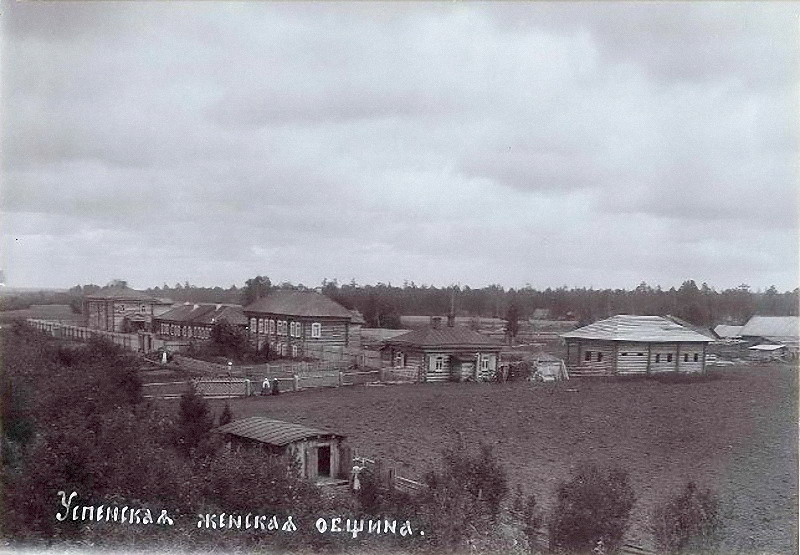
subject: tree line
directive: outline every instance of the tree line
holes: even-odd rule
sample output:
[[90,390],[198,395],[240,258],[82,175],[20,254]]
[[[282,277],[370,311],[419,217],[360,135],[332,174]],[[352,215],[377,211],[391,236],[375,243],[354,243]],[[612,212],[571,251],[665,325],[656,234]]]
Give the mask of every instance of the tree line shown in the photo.
[[[497,284],[476,288],[463,285],[440,287],[405,283],[401,286],[383,283],[362,285],[355,282],[341,284],[336,280],[324,280],[317,289],[347,308],[361,311],[369,327],[400,327],[400,315],[443,315],[453,313],[460,316],[509,318],[509,313],[520,320],[543,314],[545,319],[572,320],[585,324],[617,314],[673,315],[697,325],[712,326],[721,323],[744,324],[752,315],[796,316],[800,300],[800,289],[782,292],[772,286],[763,291],[755,291],[747,285],[718,290],[705,283],[698,286],[694,280],[686,280],[680,286],[667,289],[642,283],[633,289],[604,289],[565,287],[538,289],[528,286],[521,288],[506,288]],[[265,274],[248,279],[241,287],[198,287],[187,282],[148,288],[146,293],[177,302],[235,303],[246,306],[276,288],[305,290],[310,287],[285,282],[275,286]],[[69,303],[79,313],[82,296],[100,290],[100,285],[77,285],[67,292],[41,292],[6,296],[1,300],[3,310],[51,302]]]

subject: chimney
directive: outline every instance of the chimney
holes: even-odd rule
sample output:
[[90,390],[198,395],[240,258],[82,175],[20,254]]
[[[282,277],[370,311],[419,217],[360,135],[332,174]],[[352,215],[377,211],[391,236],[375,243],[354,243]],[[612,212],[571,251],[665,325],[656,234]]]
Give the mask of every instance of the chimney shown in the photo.
[[437,316],[435,317],[431,317],[430,321],[431,323],[431,328],[434,329],[440,329],[441,325],[441,317]]
[[455,315],[451,312],[447,317],[447,326],[450,327],[454,327],[455,323]]

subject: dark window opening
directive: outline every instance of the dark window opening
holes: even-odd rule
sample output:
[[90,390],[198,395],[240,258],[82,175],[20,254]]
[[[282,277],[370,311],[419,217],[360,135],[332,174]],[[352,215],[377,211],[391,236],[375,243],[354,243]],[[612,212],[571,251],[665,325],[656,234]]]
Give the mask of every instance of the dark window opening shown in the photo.
[[621,352],[621,356],[627,356],[628,354],[627,352],[623,352],[622,354]]
[[655,362],[658,363],[660,362],[660,354],[656,354],[655,357]]
[[694,362],[698,362],[699,360],[699,354],[697,353],[695,353],[693,357]]
[[644,353],[640,352],[639,353],[638,351],[637,356],[644,356]]
[[591,351],[586,351],[584,356],[584,360],[587,361],[591,361]]
[[331,476],[331,450],[330,446],[322,446],[318,448],[318,470],[317,474],[320,476]]
[[684,356],[684,362],[688,362],[689,361],[689,357],[688,353],[685,353]]
[[597,362],[601,362],[603,358],[603,354],[602,352],[598,352],[597,357]]
[[672,362],[672,354],[667,354],[667,362]]

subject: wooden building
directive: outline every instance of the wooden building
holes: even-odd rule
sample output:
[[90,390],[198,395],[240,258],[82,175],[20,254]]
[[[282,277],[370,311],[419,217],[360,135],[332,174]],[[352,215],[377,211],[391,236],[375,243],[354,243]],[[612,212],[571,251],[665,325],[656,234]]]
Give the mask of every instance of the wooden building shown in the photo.
[[497,369],[502,345],[493,339],[465,327],[454,325],[454,318],[449,316],[447,326],[442,326],[440,317],[433,317],[430,326],[405,333],[384,341],[380,349],[382,363],[396,367],[418,366],[421,370],[420,381],[435,382],[492,379]]
[[800,317],[794,316],[752,316],[740,331],[741,338],[748,346],[752,346],[763,343],[785,345],[789,355],[793,358],[797,358],[800,351]]
[[202,304],[184,303],[154,318],[153,331],[161,338],[172,338],[204,341],[210,339],[212,327],[218,322],[225,321],[246,331],[248,322],[243,312],[241,305],[231,304]]
[[567,352],[566,363],[570,376],[643,375],[665,373],[705,373],[706,346],[713,340],[709,336],[702,334],[667,317],[619,315],[589,325],[561,335],[566,343]]
[[250,417],[231,422],[215,429],[216,433],[222,434],[228,447],[234,450],[257,447],[272,455],[288,455],[296,459],[303,476],[318,483],[332,482],[338,479],[348,479],[352,468],[352,457],[344,435],[311,428],[302,425],[261,417]]
[[362,320],[359,316],[320,293],[313,291],[283,290],[275,290],[242,309],[245,315],[249,320],[249,336],[253,344],[260,348],[267,344],[280,356],[302,357],[317,352],[313,347],[352,347],[360,344],[360,328]]
[[85,296],[83,302],[83,311],[86,327],[106,331],[121,332],[151,331],[153,318],[166,310],[171,306],[171,302],[162,300],[140,291],[123,286],[105,287],[94,293]]

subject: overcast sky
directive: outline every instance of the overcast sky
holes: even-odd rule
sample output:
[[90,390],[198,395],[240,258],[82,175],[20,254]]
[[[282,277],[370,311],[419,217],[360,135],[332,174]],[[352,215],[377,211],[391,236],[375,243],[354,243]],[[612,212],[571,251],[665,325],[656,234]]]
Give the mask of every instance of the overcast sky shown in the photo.
[[722,289],[745,282],[756,288],[792,289],[798,285],[798,5],[790,3],[369,3],[222,2],[182,3],[6,3],[2,3],[2,115],[1,256],[8,285],[62,287],[121,278],[140,288],[187,280],[196,285],[239,285],[254,275],[313,286],[325,278],[342,281],[469,285],[634,287],[641,281],[670,287],[690,278]]

